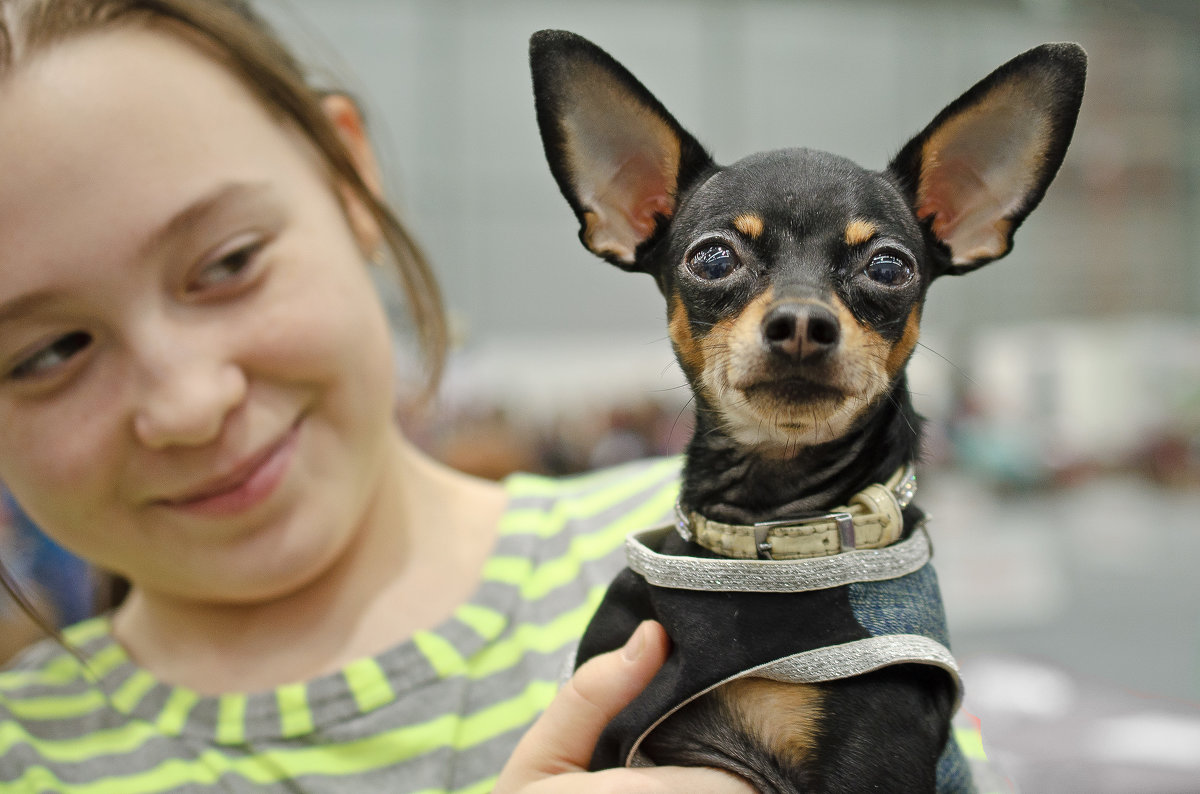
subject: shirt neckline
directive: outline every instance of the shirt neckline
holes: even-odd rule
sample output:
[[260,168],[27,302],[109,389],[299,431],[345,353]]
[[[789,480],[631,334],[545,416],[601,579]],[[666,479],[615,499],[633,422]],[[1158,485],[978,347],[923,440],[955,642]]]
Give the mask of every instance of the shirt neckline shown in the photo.
[[[101,615],[65,629],[64,637],[81,651],[89,666],[85,676],[105,694],[108,706],[124,716],[150,723],[167,735],[193,736],[223,744],[238,744],[250,741],[295,738],[371,712],[453,673],[451,659],[466,659],[498,637],[511,620],[520,589],[513,587],[497,587],[488,574],[493,561],[533,555],[536,536],[505,532],[502,519],[495,543],[471,596],[434,627],[416,631],[410,637],[374,655],[355,660],[334,671],[306,680],[257,691],[205,695],[185,686],[164,682],[136,663],[112,633],[111,615]],[[514,482],[546,479],[537,475],[515,474],[500,482],[509,498],[503,516],[512,510]]]

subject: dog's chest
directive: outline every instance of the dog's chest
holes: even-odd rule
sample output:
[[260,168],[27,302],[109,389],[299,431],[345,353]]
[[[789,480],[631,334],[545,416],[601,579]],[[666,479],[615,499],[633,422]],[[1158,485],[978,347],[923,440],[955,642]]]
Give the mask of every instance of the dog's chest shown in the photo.
[[[918,511],[908,510],[910,533],[894,546],[802,560],[774,561],[691,557],[665,553],[682,543],[669,527],[631,536],[627,543],[628,568],[618,577],[588,628],[580,648],[579,664],[599,652],[620,646],[642,619],[661,621],[672,639],[672,655],[644,693],[609,725],[597,746],[594,768],[638,763],[638,746],[656,725],[690,702],[728,681],[751,677],[798,683],[832,682],[895,664],[926,664],[945,670],[958,688],[957,667],[947,645],[946,624],[935,572],[929,563],[930,546]],[[949,766],[962,762],[951,747]]]

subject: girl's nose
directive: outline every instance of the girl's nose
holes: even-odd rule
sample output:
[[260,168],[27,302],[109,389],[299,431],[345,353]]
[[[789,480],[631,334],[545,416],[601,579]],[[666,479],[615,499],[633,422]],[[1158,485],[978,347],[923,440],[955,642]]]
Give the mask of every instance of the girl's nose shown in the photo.
[[138,388],[134,418],[134,430],[140,442],[153,449],[162,449],[174,446],[198,446],[217,440],[229,414],[244,401],[247,390],[247,380],[241,367],[226,357],[207,350],[167,342],[160,338],[141,358],[138,375]]

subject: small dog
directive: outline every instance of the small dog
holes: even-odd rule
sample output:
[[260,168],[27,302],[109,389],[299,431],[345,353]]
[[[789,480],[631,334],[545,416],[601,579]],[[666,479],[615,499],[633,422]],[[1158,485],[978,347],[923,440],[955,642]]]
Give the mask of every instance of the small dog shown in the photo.
[[643,694],[607,727],[593,755],[592,768],[647,764],[703,765],[728,769],[766,792],[970,791],[970,775],[949,730],[960,693],[921,513],[911,503],[921,423],[910,402],[904,369],[917,343],[925,291],[939,275],[966,273],[1008,253],[1015,229],[1040,201],[1064,158],[1082,98],[1087,56],[1074,44],[1042,45],[1009,61],[948,106],[881,171],[868,171],[841,157],[807,149],[770,150],[721,167],[630,72],[596,46],[571,32],[541,31],[530,42],[537,119],[551,171],[580,223],[582,244],[619,268],[651,274],[666,299],[670,338],[695,398],[696,426],[686,454],[676,525],[631,537],[627,546],[630,565],[615,581],[582,640],[577,661],[621,646],[642,619],[659,619],[673,639],[671,657]]

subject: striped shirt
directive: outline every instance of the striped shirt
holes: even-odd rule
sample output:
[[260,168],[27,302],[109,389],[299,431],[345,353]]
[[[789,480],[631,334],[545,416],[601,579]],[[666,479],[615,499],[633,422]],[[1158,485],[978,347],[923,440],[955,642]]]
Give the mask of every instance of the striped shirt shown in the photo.
[[566,480],[516,474],[505,482],[510,501],[477,592],[446,622],[378,655],[351,663],[338,673],[257,693],[208,696],[162,682],[133,663],[113,637],[107,617],[95,618],[67,629],[66,637],[88,659],[88,671],[51,641],[37,644],[0,675],[0,791],[138,794],[145,792],[487,792],[521,736],[554,695],[577,642],[613,575],[624,565],[623,540],[627,532],[663,523],[670,516],[678,485],[678,459],[642,462]]

